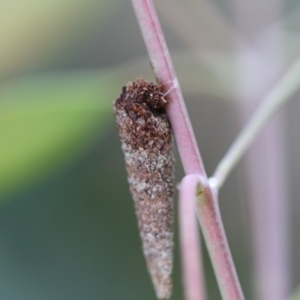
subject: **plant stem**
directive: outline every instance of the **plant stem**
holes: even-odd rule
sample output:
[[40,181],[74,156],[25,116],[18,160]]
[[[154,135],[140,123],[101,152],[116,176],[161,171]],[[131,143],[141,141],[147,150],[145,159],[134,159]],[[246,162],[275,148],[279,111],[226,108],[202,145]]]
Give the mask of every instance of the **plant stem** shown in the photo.
[[205,300],[206,298],[203,273],[202,269],[201,254],[197,218],[195,212],[195,205],[197,198],[197,189],[199,182],[199,175],[186,175],[180,184],[179,191],[179,210],[180,232],[181,255],[182,259],[183,281],[184,284],[185,300]]
[[[168,114],[172,127],[183,166],[186,174],[197,174],[202,176],[204,182],[208,182],[206,174],[191,125],[180,88],[177,79],[168,49],[164,37],[152,0],[132,0],[136,14],[148,51],[158,82],[162,83],[168,92],[170,103],[168,110]],[[235,269],[222,223],[217,198],[217,194],[213,192],[210,186],[202,184],[205,191],[202,195],[197,208],[200,222],[212,261],[223,299],[228,300],[243,300],[244,298]]]
[[216,276],[222,297],[225,300],[240,300],[244,299],[243,293],[239,282],[226,237],[224,227],[222,221],[218,203],[218,195],[216,190],[205,181],[199,177],[198,196],[197,210],[199,221],[200,222],[204,237]]
[[249,147],[252,142],[265,124],[284,103],[291,99],[293,94],[299,89],[300,81],[300,59],[298,59],[272,91],[268,94],[256,111],[253,116],[241,132],[218,165],[212,177],[216,180],[218,188],[221,188],[230,172],[236,165]]
[[196,142],[182,94],[165,40],[152,0],[132,0],[132,1],[136,14],[148,52],[157,79],[165,88],[171,101],[168,107],[168,115],[171,123],[184,169],[187,174],[193,174],[197,173],[206,177],[205,170],[203,164]]

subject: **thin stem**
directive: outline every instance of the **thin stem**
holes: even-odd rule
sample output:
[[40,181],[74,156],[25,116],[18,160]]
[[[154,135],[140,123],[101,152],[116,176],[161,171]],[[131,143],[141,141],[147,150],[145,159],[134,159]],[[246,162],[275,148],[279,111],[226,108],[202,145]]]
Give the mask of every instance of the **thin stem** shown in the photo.
[[[248,151],[243,162],[243,171],[244,177],[243,184],[247,191],[244,195],[247,199],[247,214],[250,222],[252,257],[252,274],[254,295],[254,299],[264,299],[281,300],[286,299],[290,287],[289,240],[289,222],[288,218],[289,204],[289,180],[286,173],[286,146],[284,134],[284,114],[278,114],[276,118],[272,118],[260,132]],[[247,39],[247,45],[253,49],[250,53],[240,41],[236,43],[237,69],[239,75],[236,79],[236,93],[240,100],[236,107],[237,109],[236,120],[244,127],[245,121],[251,119],[253,108],[257,109],[261,103],[262,95],[267,95],[274,87],[274,82],[278,82],[286,72],[287,60],[290,55],[285,40],[285,25],[281,17],[283,9],[283,0],[273,0],[266,10],[262,9],[261,2],[233,0],[233,17],[237,26]],[[276,18],[276,25],[269,25]],[[254,25],[253,21],[252,15],[256,15]]]
[[218,203],[218,198],[217,191],[205,181],[199,177],[198,196],[197,210],[199,221],[200,222],[204,237],[216,276],[223,300],[242,300],[244,297],[233,262],[222,221]]
[[199,181],[199,175],[187,175],[180,184],[179,193],[179,210],[180,232],[181,255],[182,259],[183,281],[184,284],[185,300],[205,300],[206,296],[202,269],[201,254],[197,218],[195,212],[197,196],[197,188]]
[[229,174],[239,161],[249,147],[252,142],[266,123],[283,104],[288,101],[299,88],[300,84],[300,59],[298,59],[295,64],[291,67],[282,79],[262,102],[250,120],[241,132],[218,165],[212,177],[215,179],[217,187],[221,188]]
[[159,82],[165,87],[166,91],[169,91],[168,96],[170,100],[170,104],[168,108],[168,115],[172,126],[182,163],[185,170],[186,174],[198,173],[206,177],[206,175],[202,160],[197,146],[195,136],[192,129],[183,97],[174,69],[168,49],[152,0],[132,0],[132,1],[136,14],[148,51],[155,74]]
[[[202,176],[203,182],[207,182],[207,177],[197,145],[182,95],[170,56],[152,0],[132,0],[137,17],[149,54],[158,81],[161,82],[169,93],[170,104],[168,110],[168,114],[172,127],[183,166],[185,170],[186,174],[198,174]],[[198,213],[200,222],[213,264],[222,295],[224,300],[243,300],[244,298],[235,269],[222,223],[216,193],[214,193],[209,185],[203,185],[205,191],[202,195],[198,207]]]

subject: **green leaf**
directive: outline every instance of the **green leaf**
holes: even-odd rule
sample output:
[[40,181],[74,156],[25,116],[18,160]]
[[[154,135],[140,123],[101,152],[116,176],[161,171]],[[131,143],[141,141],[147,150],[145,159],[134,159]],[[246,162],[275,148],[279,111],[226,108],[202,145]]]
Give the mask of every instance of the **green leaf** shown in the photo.
[[96,139],[100,139],[113,115],[112,106],[113,95],[110,81],[97,73],[72,72],[63,74],[55,74],[27,79],[0,86],[0,198],[7,194],[17,190],[59,169],[76,158]]

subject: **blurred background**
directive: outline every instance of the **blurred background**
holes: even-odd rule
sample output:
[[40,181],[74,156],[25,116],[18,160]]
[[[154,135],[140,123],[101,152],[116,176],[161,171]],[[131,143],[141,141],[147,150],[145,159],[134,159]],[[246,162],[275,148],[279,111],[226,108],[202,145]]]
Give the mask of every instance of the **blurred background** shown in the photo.
[[[64,300],[101,299],[108,300],[156,299],[145,265],[131,197],[129,193],[123,159],[112,110],[112,102],[120,93],[123,85],[141,75],[149,81],[155,80],[140,31],[130,1],[112,0],[0,0],[0,258],[0,298],[7,300]],[[165,0],[155,2],[185,98],[205,166],[210,175],[256,106],[276,83],[287,68],[295,62],[300,52],[300,4],[293,0],[242,1],[232,0],[188,0],[183,3],[178,0]],[[250,150],[249,154],[230,176],[220,194],[220,205],[226,231],[239,277],[247,299],[284,300],[295,290],[300,280],[299,228],[300,224],[300,157],[299,120],[300,108],[299,93],[276,115]],[[209,299],[221,299],[205,246],[202,246]],[[173,299],[183,299],[176,218],[175,226],[176,238]],[[177,154],[176,183],[183,177],[183,171]]]

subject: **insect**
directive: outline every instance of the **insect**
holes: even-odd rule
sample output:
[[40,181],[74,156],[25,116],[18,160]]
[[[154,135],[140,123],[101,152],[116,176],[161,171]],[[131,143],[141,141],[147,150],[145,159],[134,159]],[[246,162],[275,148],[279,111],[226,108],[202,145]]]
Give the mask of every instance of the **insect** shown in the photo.
[[162,85],[150,83],[139,77],[135,82],[129,82],[122,90],[122,94],[114,101],[114,111],[125,161],[130,189],[134,202],[143,249],[148,269],[156,291],[157,299],[169,299],[172,291],[171,275],[173,266],[173,184],[174,158],[172,146],[172,134],[171,127],[166,114],[166,109],[168,102],[163,96]]

